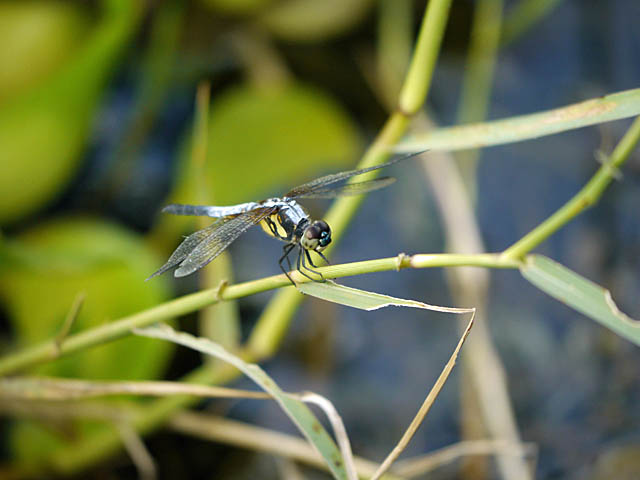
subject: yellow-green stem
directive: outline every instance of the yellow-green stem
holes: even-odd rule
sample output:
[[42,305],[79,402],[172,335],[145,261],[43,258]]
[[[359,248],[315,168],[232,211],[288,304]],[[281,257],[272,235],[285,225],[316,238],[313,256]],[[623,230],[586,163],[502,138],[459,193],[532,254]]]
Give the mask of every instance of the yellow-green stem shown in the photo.
[[[53,339],[0,358],[0,377],[50,360],[117,339],[130,334],[131,329],[144,327],[160,321],[165,321],[195,311],[223,300],[230,300],[281,287],[291,287],[282,291],[298,300],[304,297],[291,286],[284,274],[228,286],[219,292],[217,288],[205,290],[169,301],[146,310],[70,336],[58,343]],[[491,268],[518,268],[518,263],[508,259],[501,258],[496,254],[470,255],[444,254],[420,254],[412,256],[393,257],[321,267],[317,270],[327,278],[337,278],[374,272],[391,271],[400,268],[425,268],[455,266],[473,266]],[[294,309],[295,303],[276,306],[274,301],[268,308],[281,308],[280,314],[291,316]],[[292,276],[296,282],[303,283],[310,281],[297,272],[293,272]],[[253,348],[253,352],[260,353],[260,358],[264,358],[265,351]],[[282,328],[287,323],[276,325]]]
[[597,202],[604,190],[613,179],[618,169],[626,160],[640,139],[640,117],[637,117],[618,144],[612,154],[591,179],[576,195],[550,217],[532,231],[503,252],[502,258],[514,260],[518,260],[541,243],[552,234],[584,210]]
[[430,0],[420,29],[412,61],[399,97],[399,109],[407,115],[414,115],[422,106],[428,93],[441,43],[448,18],[451,0]]

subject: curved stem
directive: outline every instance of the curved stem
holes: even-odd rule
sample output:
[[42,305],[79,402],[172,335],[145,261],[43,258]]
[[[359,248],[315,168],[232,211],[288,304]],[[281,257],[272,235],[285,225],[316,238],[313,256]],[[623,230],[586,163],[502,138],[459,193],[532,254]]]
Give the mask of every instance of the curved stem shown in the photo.
[[506,259],[518,260],[583,211],[597,202],[605,189],[610,183],[617,173],[617,169],[624,163],[640,139],[640,117],[637,117],[618,144],[611,155],[603,164],[587,184],[571,199],[551,216],[532,231],[503,252],[502,257]]

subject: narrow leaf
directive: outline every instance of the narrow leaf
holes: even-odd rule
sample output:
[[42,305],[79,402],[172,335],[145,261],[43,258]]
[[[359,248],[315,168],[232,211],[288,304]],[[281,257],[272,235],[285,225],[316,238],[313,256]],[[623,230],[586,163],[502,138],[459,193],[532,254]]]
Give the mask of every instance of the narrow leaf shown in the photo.
[[640,115],[640,88],[616,93],[555,109],[526,115],[512,117],[488,122],[440,128],[409,136],[394,148],[394,152],[410,152],[427,149],[432,150],[449,151],[471,149],[517,142],[620,119]]
[[640,346],[640,321],[632,319],[619,310],[613,300],[609,291],[590,281],[545,256],[531,255],[520,269],[523,276],[534,285],[546,293],[603,325],[619,335]]
[[176,331],[167,325],[158,325],[141,329],[134,329],[135,334],[165,340],[179,344],[205,354],[211,355],[227,362],[237,368],[250,378],[266,391],[271,394],[285,412],[311,444],[315,447],[325,460],[334,477],[340,479],[347,479],[348,477],[343,457],[332,439],[311,411],[302,401],[295,399],[283,392],[271,378],[257,365],[247,363],[237,356],[232,354],[219,345],[207,339]]
[[437,306],[428,304],[413,300],[408,300],[389,296],[357,289],[341,285],[331,281],[321,282],[311,282],[297,285],[298,290],[305,294],[310,295],[328,301],[368,311],[372,311],[389,306],[401,306],[415,308],[420,308],[440,312],[461,314],[475,312],[474,308],[457,308]]

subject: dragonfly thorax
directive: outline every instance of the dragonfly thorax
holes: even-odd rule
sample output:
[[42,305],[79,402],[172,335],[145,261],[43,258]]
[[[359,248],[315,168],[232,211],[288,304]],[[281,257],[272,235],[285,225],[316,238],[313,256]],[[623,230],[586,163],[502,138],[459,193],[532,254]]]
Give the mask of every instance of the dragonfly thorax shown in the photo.
[[304,249],[320,252],[326,248],[331,242],[331,231],[329,225],[325,222],[321,220],[315,221],[310,220],[308,212],[298,203],[293,199],[284,196],[282,199],[276,198],[266,200],[263,204],[272,204],[279,207],[278,218],[278,222],[283,229],[288,232],[292,232],[294,234],[289,236],[289,240],[295,243],[299,242]]

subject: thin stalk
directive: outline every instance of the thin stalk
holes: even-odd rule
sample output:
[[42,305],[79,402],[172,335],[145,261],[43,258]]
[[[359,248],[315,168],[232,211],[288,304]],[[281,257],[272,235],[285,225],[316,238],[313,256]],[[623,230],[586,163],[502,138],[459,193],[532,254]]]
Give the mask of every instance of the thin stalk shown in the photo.
[[[143,311],[85,331],[69,336],[58,344],[54,339],[5,356],[0,359],[0,377],[52,359],[114,340],[130,334],[131,329],[142,327],[190,313],[223,300],[230,300],[277,288],[291,286],[284,274],[264,278],[220,288],[208,289],[172,300]],[[443,254],[419,254],[411,256],[401,256],[322,267],[318,269],[326,278],[337,278],[368,273],[397,270],[403,268],[426,268],[452,266],[472,266],[488,268],[519,268],[519,263],[495,254],[471,255]],[[310,281],[297,272],[292,272],[292,278],[300,284]],[[304,297],[293,288],[287,288],[286,293],[300,299]]]
[[429,0],[418,37],[413,58],[399,98],[399,109],[407,115],[412,115],[418,112],[422,106],[429,90],[448,17],[451,0]]
[[588,183],[571,199],[551,216],[532,231],[503,252],[502,258],[514,260],[520,259],[576,216],[589,207],[593,206],[599,199],[604,191],[614,178],[619,168],[627,159],[640,139],[640,117],[637,117],[618,144],[609,158],[598,170]]

